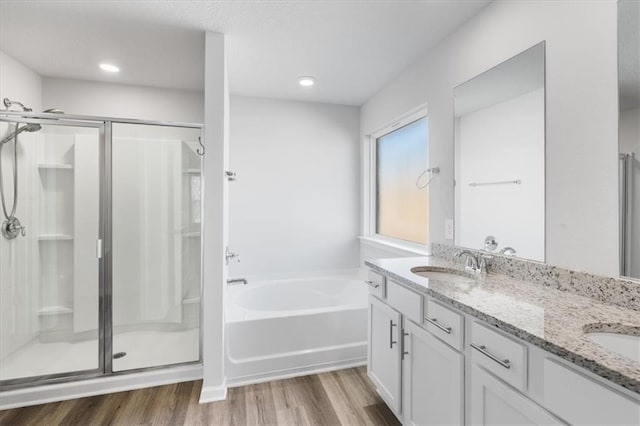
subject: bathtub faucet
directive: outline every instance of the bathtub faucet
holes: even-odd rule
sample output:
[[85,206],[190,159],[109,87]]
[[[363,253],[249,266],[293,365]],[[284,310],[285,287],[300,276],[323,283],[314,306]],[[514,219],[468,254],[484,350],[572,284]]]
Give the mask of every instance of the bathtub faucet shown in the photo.
[[227,285],[236,285],[240,284],[247,285],[247,280],[244,278],[229,278],[231,279],[227,279]]

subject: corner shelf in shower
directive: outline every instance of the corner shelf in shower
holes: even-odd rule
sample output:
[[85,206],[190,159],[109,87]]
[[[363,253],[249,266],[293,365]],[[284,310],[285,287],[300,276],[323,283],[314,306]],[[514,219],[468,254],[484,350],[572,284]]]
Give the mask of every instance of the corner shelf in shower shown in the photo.
[[58,241],[73,240],[73,236],[72,235],[62,234],[43,234],[38,236],[38,240],[41,241]]
[[73,165],[71,164],[38,164],[38,169],[43,170],[71,170],[73,169]]
[[197,168],[188,168],[183,171],[184,174],[192,174],[197,175],[201,174],[201,169]]
[[183,232],[182,235],[183,237],[188,238],[198,238],[202,235],[201,234],[199,231],[195,231],[193,232]]
[[63,306],[48,306],[42,308],[38,310],[38,315],[41,316],[50,316],[64,314],[71,314],[73,313],[73,309]]

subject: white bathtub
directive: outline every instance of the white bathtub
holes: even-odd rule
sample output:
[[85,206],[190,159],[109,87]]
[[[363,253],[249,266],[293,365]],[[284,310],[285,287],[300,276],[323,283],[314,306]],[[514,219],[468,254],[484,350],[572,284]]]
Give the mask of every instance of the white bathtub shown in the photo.
[[226,294],[226,367],[227,381],[231,384],[248,383],[364,364],[366,360],[367,318],[367,288],[362,279],[355,274],[348,275],[276,280],[249,281],[249,285],[228,287]]

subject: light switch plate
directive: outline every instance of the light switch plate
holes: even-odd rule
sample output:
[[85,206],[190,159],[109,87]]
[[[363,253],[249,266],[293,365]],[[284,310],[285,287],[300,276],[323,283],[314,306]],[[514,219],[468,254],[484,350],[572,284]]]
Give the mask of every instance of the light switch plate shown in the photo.
[[453,219],[446,219],[445,222],[445,239],[453,240],[454,238],[454,223]]

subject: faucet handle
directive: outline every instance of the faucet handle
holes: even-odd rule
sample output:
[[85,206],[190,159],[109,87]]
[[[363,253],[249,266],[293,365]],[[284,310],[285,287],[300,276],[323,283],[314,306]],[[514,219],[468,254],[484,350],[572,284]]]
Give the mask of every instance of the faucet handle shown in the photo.
[[225,259],[226,265],[229,265],[230,260],[235,259],[239,264],[240,260],[240,257],[238,253],[235,253],[230,251],[228,245],[225,250]]
[[479,257],[478,261],[479,265],[478,264],[479,272],[482,273],[488,273],[489,269],[489,268],[492,264],[494,258],[495,257],[490,255],[484,254],[480,254]]
[[499,254],[507,256],[515,256],[516,252],[516,251],[514,248],[510,247],[504,247],[504,248],[500,250]]

